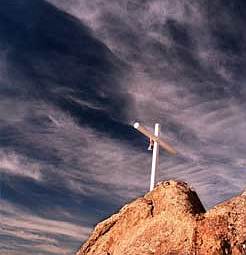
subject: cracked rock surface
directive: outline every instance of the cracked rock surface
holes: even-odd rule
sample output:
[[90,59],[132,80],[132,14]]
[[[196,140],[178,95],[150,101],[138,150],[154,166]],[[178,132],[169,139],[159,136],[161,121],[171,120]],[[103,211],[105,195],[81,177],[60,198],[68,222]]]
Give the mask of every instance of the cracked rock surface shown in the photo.
[[104,221],[98,224],[87,241],[80,248],[76,255],[174,255],[203,255],[246,254],[246,197],[245,193],[219,205],[206,212],[196,193],[185,182],[172,181],[160,182],[152,192],[147,193],[144,197],[139,198],[123,207],[120,211]]

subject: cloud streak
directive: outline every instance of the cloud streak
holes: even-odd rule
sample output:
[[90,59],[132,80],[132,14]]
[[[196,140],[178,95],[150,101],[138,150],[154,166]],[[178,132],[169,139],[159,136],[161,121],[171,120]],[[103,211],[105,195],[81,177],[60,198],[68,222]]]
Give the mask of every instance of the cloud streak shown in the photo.
[[8,153],[0,152],[0,168],[2,172],[4,172],[19,176],[23,176],[31,178],[35,180],[39,180],[43,177],[42,176],[40,172],[40,166],[36,163],[31,163],[29,159],[17,155],[12,153]]
[[[79,242],[82,238],[86,238],[91,229],[87,227],[80,226],[66,222],[57,220],[46,219],[42,217],[36,216],[22,210],[7,202],[3,201],[1,203],[1,225],[0,234],[2,238],[3,243],[3,247],[8,247],[9,238],[17,238],[16,242],[12,239],[11,244],[13,251],[9,250],[8,249],[7,254],[17,254],[15,250],[22,249],[26,249],[27,253],[25,254],[31,254],[35,251],[39,252],[43,254],[49,253],[55,254],[61,252],[60,254],[67,254],[70,252],[68,243],[65,247],[59,242],[59,238],[66,238],[71,241],[71,240]],[[28,253],[28,248],[33,247],[32,252]],[[22,245],[18,243],[18,239],[21,239],[23,243]]]

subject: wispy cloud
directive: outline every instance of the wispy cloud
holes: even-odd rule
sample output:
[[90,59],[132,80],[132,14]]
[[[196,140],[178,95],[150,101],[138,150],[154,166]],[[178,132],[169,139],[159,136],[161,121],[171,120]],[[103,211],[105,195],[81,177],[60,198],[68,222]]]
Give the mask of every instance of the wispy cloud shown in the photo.
[[[161,151],[160,164],[157,181],[169,178],[183,179],[194,186],[207,207],[240,192],[244,187],[246,161],[244,154],[246,142],[244,132],[246,123],[245,106],[245,90],[242,85],[245,80],[244,67],[244,52],[228,51],[228,42],[222,43],[219,33],[230,32],[228,37],[234,39],[234,32],[240,35],[242,19],[233,17],[237,30],[231,30],[230,17],[236,13],[223,5],[223,20],[209,17],[212,4],[197,2],[191,1],[110,1],[106,0],[90,1],[73,0],[68,1],[48,0],[53,4],[79,18],[82,23],[70,16],[66,20],[68,28],[53,26],[61,32],[43,29],[42,41],[34,41],[20,49],[14,44],[15,53],[8,42],[9,51],[1,52],[0,71],[1,92],[0,131],[0,170],[5,177],[2,189],[6,189],[1,214],[4,224],[2,235],[7,237],[3,251],[7,254],[34,254],[28,247],[32,242],[32,249],[47,254],[70,254],[72,249],[87,236],[91,226],[127,201],[148,190],[151,155],[145,148],[148,142],[128,125],[137,119],[150,129],[157,120],[161,124],[163,137],[175,146],[179,153],[177,157],[169,157]],[[39,21],[31,25],[23,23],[24,29],[32,39],[38,35],[34,31],[42,25]],[[47,34],[50,43],[40,44]],[[124,71],[118,73],[112,70],[116,66]],[[30,45],[35,49],[30,53],[27,49]],[[10,251],[9,240],[15,245]]]
[[40,171],[41,170],[41,166],[37,163],[35,162],[31,162],[31,160],[23,156],[15,154],[14,152],[10,152],[8,153],[0,150],[0,171],[14,175],[21,176],[23,176],[31,178],[35,180],[40,180],[42,179],[42,175]]
[[[1,201],[1,210],[0,208],[1,216],[1,221],[0,236],[2,236],[2,241],[6,244],[9,238],[5,239],[6,237],[13,238],[11,242],[12,243],[13,253],[10,249],[6,254],[16,254],[16,249],[22,248],[23,253],[25,249],[27,254],[33,254],[28,252],[30,245],[33,249],[33,253],[35,250],[41,253],[48,252],[54,254],[68,254],[72,251],[69,248],[69,244],[65,246],[59,242],[59,238],[62,239],[66,238],[72,242],[80,242],[81,240],[86,238],[91,230],[90,228],[82,226],[68,222],[36,216],[5,201]],[[20,238],[24,244],[20,245],[18,242],[13,240]]]

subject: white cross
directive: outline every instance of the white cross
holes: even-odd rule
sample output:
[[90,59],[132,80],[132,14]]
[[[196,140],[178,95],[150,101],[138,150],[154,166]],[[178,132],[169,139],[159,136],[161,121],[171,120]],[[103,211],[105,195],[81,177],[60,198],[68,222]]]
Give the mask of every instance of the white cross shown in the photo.
[[159,153],[159,146],[163,148],[165,150],[170,154],[174,155],[177,153],[175,149],[170,145],[164,141],[160,138],[160,126],[157,122],[155,125],[154,133],[153,133],[144,127],[142,126],[137,122],[134,123],[134,128],[141,132],[143,134],[150,139],[150,143],[149,150],[150,148],[151,150],[153,145],[152,163],[151,171],[150,190],[151,191],[153,190],[155,183],[155,175],[158,163]]

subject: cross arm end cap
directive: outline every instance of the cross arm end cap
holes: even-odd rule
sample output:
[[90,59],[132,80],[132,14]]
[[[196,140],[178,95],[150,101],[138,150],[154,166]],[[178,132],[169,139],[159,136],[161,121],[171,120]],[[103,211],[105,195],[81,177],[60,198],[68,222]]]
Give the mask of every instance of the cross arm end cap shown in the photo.
[[140,123],[139,122],[135,122],[133,126],[135,129],[138,129],[140,125]]

